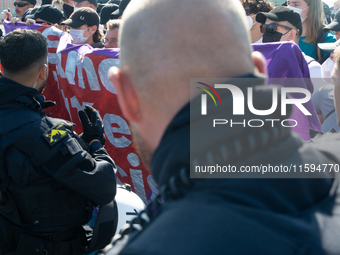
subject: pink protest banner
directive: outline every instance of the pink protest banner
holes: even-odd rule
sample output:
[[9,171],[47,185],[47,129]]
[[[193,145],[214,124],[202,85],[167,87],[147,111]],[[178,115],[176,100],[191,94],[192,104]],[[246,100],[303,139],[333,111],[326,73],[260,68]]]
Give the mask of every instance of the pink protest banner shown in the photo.
[[108,77],[108,71],[111,66],[119,66],[120,62],[118,58],[119,53],[119,49],[94,49],[88,45],[71,45],[69,35],[53,27],[42,26],[34,24],[28,27],[23,23],[19,22],[15,25],[5,21],[4,24],[6,33],[18,28],[27,29],[35,29],[41,32],[48,40],[49,76],[44,94],[47,100],[57,101],[57,106],[47,109],[47,112],[51,112],[51,116],[68,120],[76,124],[75,130],[78,134],[82,132],[82,127],[77,113],[87,105],[91,105],[99,111],[104,123],[104,131],[107,138],[105,147],[108,152],[115,161],[118,169],[117,174],[118,182],[127,183],[131,185],[134,192],[145,202],[151,199],[158,193],[158,189],[152,177],[140,160],[133,145],[131,133],[127,122],[120,110],[115,89]]

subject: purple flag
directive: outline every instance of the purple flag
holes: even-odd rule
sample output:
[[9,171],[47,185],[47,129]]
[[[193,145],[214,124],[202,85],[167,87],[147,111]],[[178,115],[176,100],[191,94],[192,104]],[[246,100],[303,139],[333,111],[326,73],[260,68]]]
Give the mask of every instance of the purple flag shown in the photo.
[[[312,94],[314,89],[310,77],[308,65],[299,47],[295,43],[289,42],[278,42],[276,43],[272,43],[256,44],[252,45],[254,50],[262,53],[266,58],[268,73],[268,84],[273,84],[280,85],[284,87],[298,87],[308,89]],[[303,104],[304,106],[312,115],[308,116],[304,115],[294,104],[292,115],[290,117],[298,122],[298,125],[292,128],[292,130],[300,134],[303,140],[309,140],[309,129],[311,128],[315,130],[321,131],[321,126],[311,100]],[[291,94],[292,98],[299,98],[304,97],[304,95],[297,93]]]

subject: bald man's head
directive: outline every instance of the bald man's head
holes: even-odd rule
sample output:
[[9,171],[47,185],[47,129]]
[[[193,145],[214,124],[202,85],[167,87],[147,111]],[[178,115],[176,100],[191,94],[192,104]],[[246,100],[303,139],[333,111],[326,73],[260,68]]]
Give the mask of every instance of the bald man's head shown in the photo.
[[233,78],[245,74],[254,72],[255,65],[260,73],[265,73],[265,62],[261,53],[251,53],[250,43],[244,10],[238,0],[132,0],[124,13],[119,36],[121,67],[121,71],[115,67],[110,69],[109,75],[117,90],[119,104],[124,115],[130,122],[135,144],[144,163],[149,166],[153,154],[170,122],[181,108],[189,102],[190,96],[190,78]]
[[232,77],[255,71],[252,61],[249,36],[243,6],[236,0],[227,1],[223,0],[208,1],[204,0],[133,0],[124,13],[122,26],[120,31],[121,63],[121,70],[128,76],[139,95],[151,105],[156,106],[160,110],[168,109],[175,100],[179,108],[189,101],[189,91],[190,78],[201,78]]

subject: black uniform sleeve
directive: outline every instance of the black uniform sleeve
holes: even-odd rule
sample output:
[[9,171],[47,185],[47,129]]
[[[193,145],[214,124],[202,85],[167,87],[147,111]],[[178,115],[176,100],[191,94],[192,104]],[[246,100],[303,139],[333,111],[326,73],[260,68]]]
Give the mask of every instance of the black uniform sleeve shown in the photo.
[[[90,147],[90,154],[81,148],[74,149],[74,155],[67,155],[72,154],[71,152],[58,159],[66,162],[58,169],[54,170],[50,167],[47,166],[51,164],[44,164],[47,171],[53,171],[50,172],[57,181],[89,199],[93,202],[100,205],[108,203],[114,199],[116,192],[116,166],[114,162],[103,147],[100,142],[93,142]],[[69,140],[64,142],[64,144],[68,142],[75,138],[70,138]],[[77,141],[75,140],[71,142],[77,143]]]
[[46,173],[52,177],[60,184],[69,188],[99,205],[108,203],[114,199],[116,192],[116,166],[113,161],[99,142],[92,143],[88,152],[84,150],[74,136],[73,131],[65,127],[63,122],[55,123],[54,119],[44,118],[39,124],[39,129],[32,127],[14,143],[15,147],[30,158],[33,168]]

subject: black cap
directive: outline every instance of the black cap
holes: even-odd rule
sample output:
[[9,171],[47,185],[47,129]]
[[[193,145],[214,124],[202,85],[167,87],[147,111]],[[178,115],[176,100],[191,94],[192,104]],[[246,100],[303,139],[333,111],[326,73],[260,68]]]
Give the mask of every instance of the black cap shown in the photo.
[[119,6],[118,10],[117,10],[113,12],[112,11],[112,15],[116,16],[118,19],[121,15],[122,16],[123,13],[127,6],[130,2],[130,0],[122,0]]
[[69,27],[75,28],[79,27],[85,24],[87,24],[91,26],[95,25],[99,28],[99,15],[92,8],[88,7],[82,7],[73,12],[69,18],[60,24],[71,26]]
[[41,7],[43,5],[52,4],[52,0],[42,0]]
[[33,5],[34,7],[36,5],[37,1],[35,0],[24,0],[26,1]]
[[100,3],[97,7],[97,12],[100,16],[100,13],[102,9],[106,4]]
[[[97,0],[87,0],[89,2],[95,6],[96,8],[97,6]],[[86,0],[73,0],[76,2],[81,2],[86,1]]]
[[118,5],[114,4],[105,4],[100,13],[100,24],[105,24],[111,19],[115,19],[117,18],[113,15],[111,15],[111,13],[118,9]]
[[121,2],[121,0],[110,0],[106,3],[109,4],[117,4],[119,6]]
[[36,8],[30,8],[25,11],[22,17],[22,21],[26,21],[26,17],[29,15],[33,15],[39,7],[34,7]]
[[329,52],[333,52],[339,45],[340,47],[340,38],[338,41],[330,43],[318,43],[318,46],[321,50]]
[[60,24],[60,23],[63,18],[63,13],[59,9],[52,5],[42,5],[41,7],[37,8],[37,10],[32,14],[26,16],[26,18],[35,19],[39,18],[45,21],[55,24],[55,23]]
[[325,27],[324,26],[324,30],[327,30],[340,31],[340,23],[339,25],[340,19],[340,9],[336,12],[334,20],[329,24]]
[[270,13],[261,12],[256,15],[256,21],[263,24],[265,23],[267,18],[273,21],[287,21],[297,28],[300,32],[299,35],[303,34],[302,33],[302,24],[300,16],[297,12],[287,7],[283,6],[278,6],[280,7],[276,7],[269,12]]

